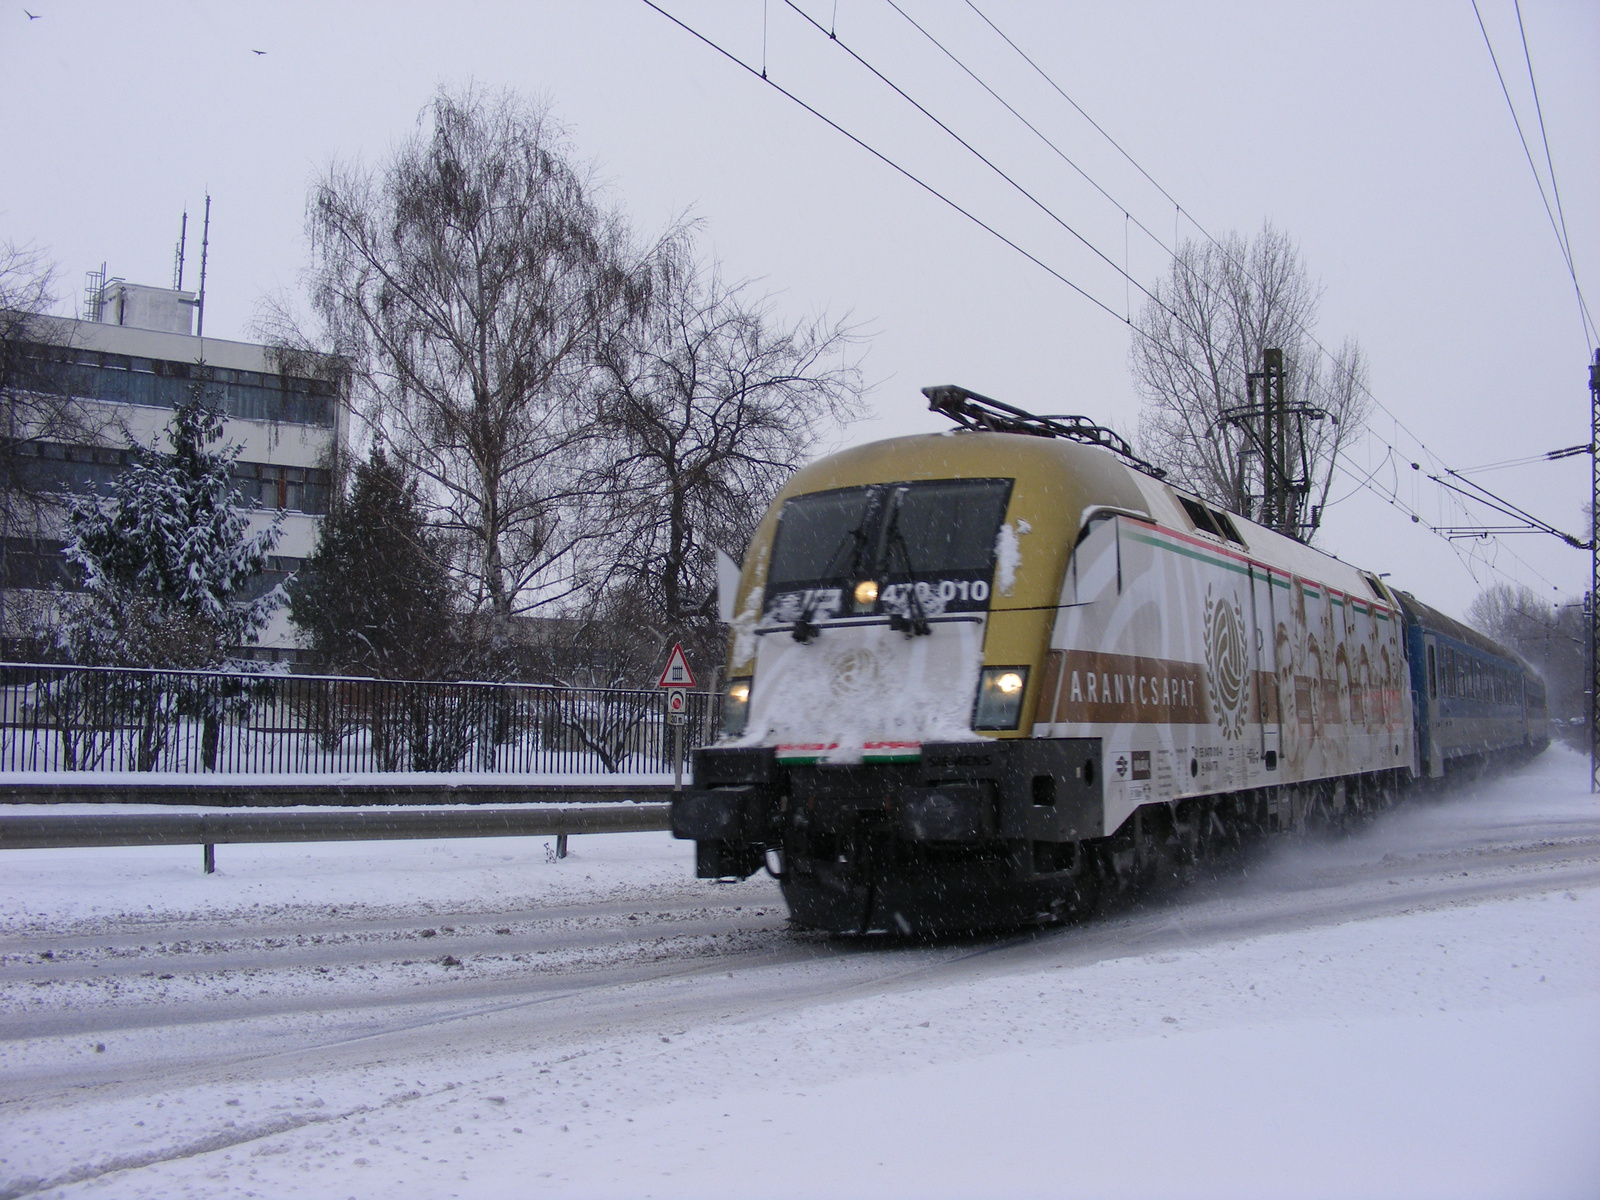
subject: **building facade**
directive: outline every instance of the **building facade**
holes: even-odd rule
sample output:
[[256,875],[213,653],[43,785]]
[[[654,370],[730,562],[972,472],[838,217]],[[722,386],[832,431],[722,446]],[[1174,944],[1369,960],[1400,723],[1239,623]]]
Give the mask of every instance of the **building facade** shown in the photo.
[[[259,588],[264,591],[286,580],[312,552],[334,487],[335,457],[348,432],[348,379],[339,360],[288,354],[263,345],[193,335],[194,294],[111,281],[91,293],[87,320],[43,317],[29,318],[19,344],[9,347],[4,448],[9,459],[6,484],[14,495],[5,506],[0,571],[6,601],[0,630],[14,647],[44,593],[69,582],[62,553],[63,493],[104,493],[130,461],[134,443],[167,449],[164,433],[175,407],[198,381],[222,402],[227,417],[223,440],[243,446],[233,474],[244,503],[255,508],[252,529],[283,513],[282,534]],[[302,657],[285,609],[280,609],[249,654],[292,663]]]

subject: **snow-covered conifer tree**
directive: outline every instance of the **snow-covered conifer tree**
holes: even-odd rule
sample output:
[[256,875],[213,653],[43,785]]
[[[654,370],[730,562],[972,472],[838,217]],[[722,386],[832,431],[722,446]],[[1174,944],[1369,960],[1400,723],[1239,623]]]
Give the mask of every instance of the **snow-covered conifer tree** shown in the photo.
[[232,481],[232,467],[242,448],[235,444],[213,445],[221,439],[224,416],[219,401],[206,393],[203,364],[188,399],[176,407],[166,435],[172,451],[136,445],[132,466],[115,480],[110,497],[80,498],[71,505],[65,554],[82,584],[82,593],[67,598],[58,640],[72,661],[89,664],[177,668],[214,668],[224,664],[231,650],[253,641],[283,598],[278,588],[248,601],[243,597],[249,583],[260,575],[281,532],[281,513],[266,527],[249,532],[250,516]]

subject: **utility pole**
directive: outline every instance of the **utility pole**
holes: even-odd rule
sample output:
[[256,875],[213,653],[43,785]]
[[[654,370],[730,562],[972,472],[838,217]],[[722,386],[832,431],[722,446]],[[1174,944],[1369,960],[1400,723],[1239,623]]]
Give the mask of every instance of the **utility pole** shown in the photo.
[[[1263,348],[1260,371],[1246,371],[1247,405],[1223,412],[1222,421],[1242,427],[1247,443],[1240,456],[1248,455],[1252,447],[1259,452],[1261,463],[1261,505],[1258,523],[1298,540],[1305,540],[1317,522],[1303,522],[1305,499],[1311,489],[1302,421],[1322,419],[1323,411],[1307,405],[1290,405],[1287,398],[1284,356],[1282,348]],[[1256,391],[1260,384],[1261,406],[1256,408]],[[1290,418],[1295,419],[1295,436],[1291,437]]]
[[1248,403],[1250,408],[1249,419],[1253,422],[1256,383],[1260,380],[1262,392],[1262,404],[1260,412],[1261,489],[1262,495],[1259,523],[1269,528],[1276,528],[1278,519],[1275,510],[1274,470],[1276,462],[1275,433],[1269,384],[1264,369],[1259,372],[1247,372]]
[[1271,479],[1265,491],[1274,498],[1269,502],[1273,516],[1272,527],[1292,537],[1298,537],[1295,508],[1289,492],[1287,441],[1288,431],[1283,352],[1281,348],[1263,348],[1263,406],[1268,432],[1268,453],[1265,468]]
[[[1308,500],[1312,494],[1312,440],[1307,437],[1306,423],[1333,419],[1327,411],[1303,400],[1291,403],[1287,395],[1287,374],[1284,351],[1280,348],[1262,348],[1260,370],[1246,370],[1246,403],[1222,410],[1211,434],[1221,436],[1220,425],[1236,426],[1242,433],[1236,479],[1247,481],[1251,475],[1247,460],[1259,454],[1261,486],[1259,516],[1254,511],[1255,495],[1241,494],[1241,511],[1268,528],[1306,543],[1320,525],[1321,507],[1313,504],[1307,513]],[[1262,403],[1256,404],[1258,384]]]
[[1590,368],[1589,383],[1591,394],[1591,445],[1592,481],[1590,527],[1588,531],[1591,553],[1591,586],[1588,610],[1589,670],[1588,709],[1590,743],[1591,794],[1600,789],[1600,699],[1596,696],[1600,687],[1600,656],[1597,652],[1600,628],[1600,349],[1596,349]]

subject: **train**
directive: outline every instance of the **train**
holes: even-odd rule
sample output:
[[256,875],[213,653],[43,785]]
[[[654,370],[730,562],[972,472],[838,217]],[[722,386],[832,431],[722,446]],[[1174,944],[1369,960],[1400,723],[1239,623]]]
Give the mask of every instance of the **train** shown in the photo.
[[719,738],[694,753],[691,783],[672,801],[672,834],[694,841],[697,877],[740,880],[764,869],[777,878],[795,926],[839,933],[943,934],[1053,921],[1269,836],[1347,824],[1389,806],[1409,785],[1543,750],[1549,739],[1545,684],[1517,655],[1363,570],[1173,485],[1113,432],[1076,417],[1042,417],[948,385],[923,391],[958,427],[849,448],[806,465],[785,484],[755,530],[725,609],[731,619]]

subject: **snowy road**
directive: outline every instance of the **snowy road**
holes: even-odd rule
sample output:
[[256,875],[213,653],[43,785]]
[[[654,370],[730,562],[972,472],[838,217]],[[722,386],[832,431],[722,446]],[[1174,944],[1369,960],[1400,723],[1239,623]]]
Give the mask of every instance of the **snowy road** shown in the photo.
[[199,876],[190,850],[9,851],[0,885],[0,1195],[284,1195],[706,1194],[754,1186],[771,1195],[1594,1195],[1600,1177],[1600,813],[1575,756],[1554,750],[1525,771],[1447,801],[1414,803],[1350,840],[1280,847],[1238,875],[1096,922],[1025,936],[919,946],[839,941],[788,932],[775,886],[761,879],[724,887],[694,882],[687,848],[657,834],[574,839],[574,857],[551,863],[529,842],[229,847],[217,877]]

